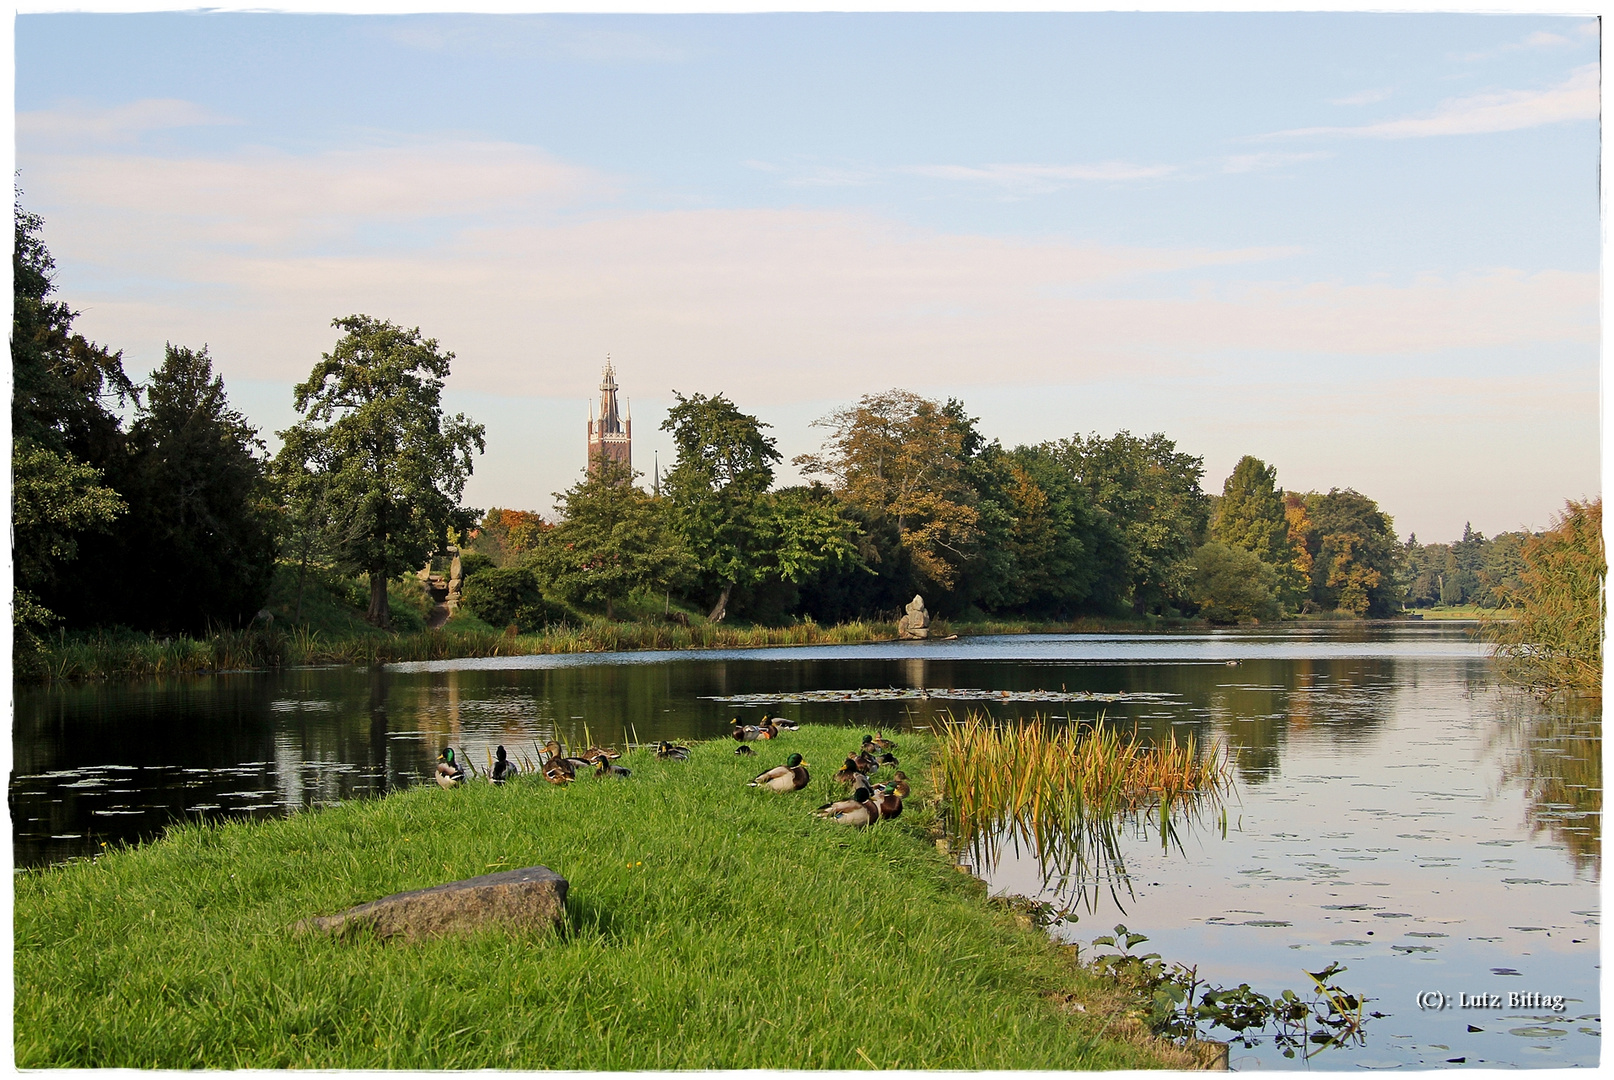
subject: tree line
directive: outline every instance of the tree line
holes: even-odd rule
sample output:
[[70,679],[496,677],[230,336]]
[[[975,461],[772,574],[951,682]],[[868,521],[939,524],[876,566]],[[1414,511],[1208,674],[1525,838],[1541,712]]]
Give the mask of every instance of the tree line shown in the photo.
[[389,585],[462,540],[466,607],[491,625],[529,630],[586,612],[614,615],[623,603],[770,623],[809,618],[825,623],[894,616],[916,592],[941,616],[1060,620],[1086,614],[1191,617],[1226,623],[1332,611],[1379,617],[1425,602],[1504,604],[1522,569],[1523,533],[1429,545],[1397,541],[1390,516],[1358,491],[1285,492],[1272,465],[1245,456],[1215,494],[1203,490],[1203,458],[1183,452],[1165,434],[1091,434],[1009,448],[985,437],[960,400],[934,401],[901,389],[868,395],[816,422],[825,435],[820,451],[793,460],[807,483],[775,486],[781,455],[766,425],[721,394],[676,394],[662,428],[674,437],[677,460],[653,491],[625,466],[601,459],[557,499],[553,521],[529,511],[464,507],[463,488],[486,441],[483,426],[443,410],[440,396],[453,356],[421,332],[358,313],[332,321],[340,337],[293,392],[299,417],[271,458],[257,430],[231,405],[207,350],[168,344],[162,364],[142,386],[124,373],[121,355],[75,332],[76,312],[57,297],[40,219],[18,207],[14,214],[13,427],[14,621],[20,644],[37,643],[53,629],[120,626],[171,634],[247,625],[267,602],[277,572],[294,620],[311,579],[350,581],[372,625],[390,625]]
[[1203,459],[1180,451],[1166,435],[1089,435],[1009,449],[984,437],[962,404],[896,390],[869,396],[816,422],[827,432],[822,451],[794,459],[808,484],[774,488],[774,467],[782,459],[766,426],[723,395],[679,394],[662,427],[673,435],[678,458],[657,492],[644,491],[622,465],[603,460],[557,500],[557,521],[499,508],[489,511],[469,545],[479,558],[467,585],[466,602],[489,623],[528,629],[556,616],[557,604],[610,609],[634,594],[676,599],[717,619],[729,614],[766,622],[809,617],[824,623],[893,615],[917,592],[942,616],[1064,620],[1081,614],[1195,616],[1226,623],[1336,610],[1359,616],[1388,615],[1401,608],[1406,553],[1376,502],[1350,489],[1290,494],[1277,486],[1275,468],[1246,456],[1214,496],[1202,490]]

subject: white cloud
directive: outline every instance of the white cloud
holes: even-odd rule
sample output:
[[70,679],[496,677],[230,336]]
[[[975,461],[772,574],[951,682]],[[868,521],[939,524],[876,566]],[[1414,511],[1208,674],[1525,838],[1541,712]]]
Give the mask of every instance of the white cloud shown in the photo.
[[612,191],[612,181],[596,173],[560,162],[528,146],[498,142],[452,141],[355,148],[305,156],[255,149],[229,157],[174,158],[143,155],[24,155],[22,176],[28,187],[80,216],[99,218],[102,227],[141,235],[149,250],[171,249],[178,257],[207,244],[246,244],[265,248],[333,241],[384,223],[410,222],[425,228],[442,219],[473,220],[485,214],[543,213]]
[[1575,69],[1564,83],[1544,90],[1507,90],[1448,100],[1428,114],[1353,127],[1313,127],[1277,132],[1255,138],[1272,138],[1310,136],[1334,136],[1394,139],[1509,131],[1568,121],[1597,119],[1600,114],[1599,65],[1589,64]]
[[[1545,31],[1535,31],[1518,41],[1506,43],[1493,49],[1460,55],[1458,59],[1465,62],[1479,62],[1521,50],[1551,48],[1573,44],[1571,40],[1561,35]],[[1574,32],[1584,35],[1586,24],[1580,24]],[[1595,21],[1589,25],[1595,26]]]
[[1366,90],[1339,98],[1329,99],[1331,104],[1346,106],[1353,106],[1371,104],[1386,100],[1392,96],[1393,91],[1387,88],[1378,88]]
[[1179,167],[1170,165],[1141,165],[1117,161],[1086,164],[991,164],[983,166],[933,165],[905,167],[897,171],[937,179],[984,183],[1012,189],[1047,191],[1075,182],[1095,182],[1157,179],[1176,173]]
[[334,340],[330,318],[360,311],[421,327],[457,354],[455,386],[514,396],[588,395],[598,358],[609,351],[637,369],[645,395],[677,388],[721,390],[759,403],[846,398],[895,385],[1079,384],[1118,377],[1180,378],[1206,370],[1207,358],[1260,350],[1309,357],[1428,355],[1451,349],[1597,342],[1597,274],[1503,269],[1400,283],[1283,280],[1232,282],[1294,253],[1289,249],[1171,249],[1020,240],[917,229],[867,214],[795,209],[608,213],[585,200],[603,179],[527,148],[505,144],[437,143],[296,157],[260,152],[226,160],[83,155],[26,162],[31,194],[85,332],[141,358],[159,356],[163,341],[210,345],[226,376],[296,381]]
[[132,144],[151,131],[199,126],[235,124],[240,121],[216,113],[195,103],[177,99],[142,99],[110,108],[99,108],[83,102],[70,102],[53,109],[17,112],[16,133],[19,141],[31,145]]
[[1307,161],[1326,159],[1334,156],[1331,152],[1265,152],[1241,155],[1231,155],[1222,159],[1222,172],[1232,174],[1244,173],[1279,168]]

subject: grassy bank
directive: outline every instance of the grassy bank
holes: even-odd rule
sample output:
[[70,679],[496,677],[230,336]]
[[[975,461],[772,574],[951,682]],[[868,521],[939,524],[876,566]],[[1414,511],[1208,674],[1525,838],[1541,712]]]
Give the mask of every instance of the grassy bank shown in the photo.
[[[919,782],[903,817],[860,832],[812,818],[840,756],[857,741],[850,729],[810,728],[761,747],[759,759],[736,758],[729,743],[700,744],[686,764],[628,754],[632,778],[555,788],[531,776],[500,788],[478,782],[455,792],[428,787],[268,823],[176,828],[165,840],[68,866],[15,877],[15,1050],[17,1066],[420,1068],[762,1068],[1091,1069],[1189,1065],[1187,1053],[1138,1035],[1109,989],[1042,933],[1027,928],[938,852],[920,740],[903,739],[904,768]],[[405,889],[539,863],[570,879],[569,924],[561,935],[495,933],[412,945],[292,936],[290,923]],[[784,795],[746,788],[743,780],[793,750],[805,752],[815,777],[806,791]]]

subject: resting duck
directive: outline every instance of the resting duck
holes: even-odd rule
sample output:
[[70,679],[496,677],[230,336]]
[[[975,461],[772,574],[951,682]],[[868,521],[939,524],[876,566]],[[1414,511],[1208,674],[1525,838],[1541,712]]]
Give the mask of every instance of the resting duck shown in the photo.
[[755,756],[755,750],[751,747],[743,743],[735,749],[734,753],[738,756]]
[[507,757],[506,749],[500,744],[496,749],[496,760],[493,766],[491,774],[492,781],[496,784],[503,784],[505,780],[515,776],[520,771],[515,763],[510,761]]
[[857,827],[863,827],[880,820],[880,811],[877,803],[872,800],[865,800],[854,805],[850,808],[831,814],[828,819],[837,823]]
[[597,778],[628,778],[631,774],[631,770],[621,766],[613,764],[605,754],[601,753],[595,760],[596,767],[595,774]]
[[760,727],[743,725],[736,718],[732,723],[731,737],[737,741],[754,741],[762,737]]
[[877,786],[880,791],[893,791],[902,798],[908,797],[911,789],[905,773],[896,770],[891,781]]
[[556,758],[545,764],[543,772],[545,777],[549,782],[558,786],[563,786],[575,780],[576,772],[574,766],[570,763],[570,759]]
[[436,782],[442,787],[446,789],[458,786],[463,782],[465,774],[462,768],[456,761],[452,747],[444,747],[440,754],[435,774]]
[[891,752],[885,752],[880,755],[878,759],[878,764],[882,766],[888,766],[895,768],[898,766],[899,762]]
[[801,755],[793,752],[784,765],[767,771],[758,775],[747,786],[764,787],[776,792],[788,792],[805,788],[809,782],[809,774]]
[[579,769],[586,769],[594,763],[591,759],[572,756],[563,756],[559,744],[551,739],[544,748],[547,755],[546,764],[553,763],[558,761],[568,763],[574,773]]
[[690,752],[690,747],[674,745],[666,741],[660,741],[655,751],[656,759],[683,761],[687,760]]
[[883,736],[883,732],[877,732],[873,738],[867,741],[871,742],[873,746],[882,751],[894,751],[897,745]]
[[901,796],[893,790],[887,790],[874,796],[872,800],[876,807],[880,819],[893,819],[899,816],[902,811],[903,801]]
[[860,750],[853,760],[857,766],[859,771],[867,775],[872,775],[878,770],[879,764],[872,755]]
[[852,794],[850,798],[831,802],[823,805],[814,811],[815,815],[824,818],[829,818],[843,812],[850,812],[858,808],[861,804],[874,798],[874,792],[865,784],[859,786]]
[[861,782],[866,783],[866,779],[854,756],[848,754],[841,769],[837,770],[833,777],[837,782],[854,787]]
[[779,729],[792,731],[799,730],[799,724],[795,721],[779,717],[774,717],[769,721],[775,729]]
[[597,746],[591,746],[583,753],[582,757],[591,763],[601,756],[604,756],[613,762],[621,757],[621,753],[610,748],[604,748]]

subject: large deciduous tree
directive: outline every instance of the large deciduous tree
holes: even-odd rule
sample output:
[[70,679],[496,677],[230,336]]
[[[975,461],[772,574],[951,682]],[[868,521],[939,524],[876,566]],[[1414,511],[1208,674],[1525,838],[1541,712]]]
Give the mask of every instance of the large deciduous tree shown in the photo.
[[1279,600],[1297,609],[1306,597],[1308,581],[1295,565],[1295,554],[1289,540],[1289,523],[1285,513],[1284,491],[1276,485],[1276,469],[1249,455],[1241,458],[1225,482],[1210,521],[1210,537],[1215,542],[1253,554],[1275,572],[1272,584]]
[[1140,613],[1164,611],[1187,598],[1194,570],[1193,554],[1204,538],[1210,502],[1200,487],[1204,459],[1176,451],[1175,442],[1158,433],[1140,439],[1123,430],[1108,440],[1095,434],[1060,441],[1054,451],[1060,462],[1087,491],[1094,505],[1106,515],[1124,544],[1129,573],[1132,608]]
[[773,463],[781,459],[774,440],[762,434],[763,423],[741,411],[721,393],[710,397],[698,393],[687,397],[674,390],[676,401],[660,428],[673,434],[678,458],[662,483],[673,524],[682,534],[698,565],[703,588],[718,593],[709,618],[722,620],[734,587],[756,581],[767,571],[766,497],[773,480]]
[[612,617],[614,604],[636,591],[668,589],[687,579],[697,565],[678,531],[669,523],[666,505],[632,483],[635,474],[626,464],[601,456],[583,479],[556,498],[561,521],[543,534],[531,559],[545,593],[573,603],[605,605],[607,617]]
[[947,591],[953,587],[980,537],[979,515],[974,505],[976,494],[965,474],[965,464],[975,448],[966,446],[975,433],[956,400],[943,405],[903,390],[864,396],[857,406],[842,409],[814,423],[831,431],[821,455],[803,455],[794,460],[805,474],[827,473],[838,496],[874,519],[892,522],[902,546],[921,578]]
[[1393,520],[1379,510],[1375,501],[1351,489],[1331,489],[1327,494],[1309,493],[1304,498],[1305,545],[1310,557],[1311,599],[1322,609],[1336,608],[1358,615],[1384,616],[1395,610],[1401,597],[1402,549],[1393,532]]
[[131,400],[136,390],[122,369],[121,355],[91,343],[71,329],[77,313],[54,296],[54,262],[42,239],[43,219],[22,209],[19,202],[14,209],[12,360],[12,467],[13,621],[21,643],[37,644],[37,631],[59,620],[45,599],[63,583],[66,568],[77,559],[81,536],[105,531],[126,508],[122,497],[106,482],[105,465],[123,452],[120,421],[109,406]]
[[473,525],[478,513],[460,505],[465,484],[473,469],[473,455],[484,451],[484,428],[460,414],[445,417],[440,399],[453,355],[419,333],[364,314],[332,320],[344,333],[331,352],[323,355],[306,381],[295,386],[295,406],[305,419],[281,436],[288,461],[278,470],[282,476],[302,470],[317,482],[341,564],[353,572],[369,575],[368,622],[383,628],[391,626],[387,584],[391,578],[418,567],[455,533]]

